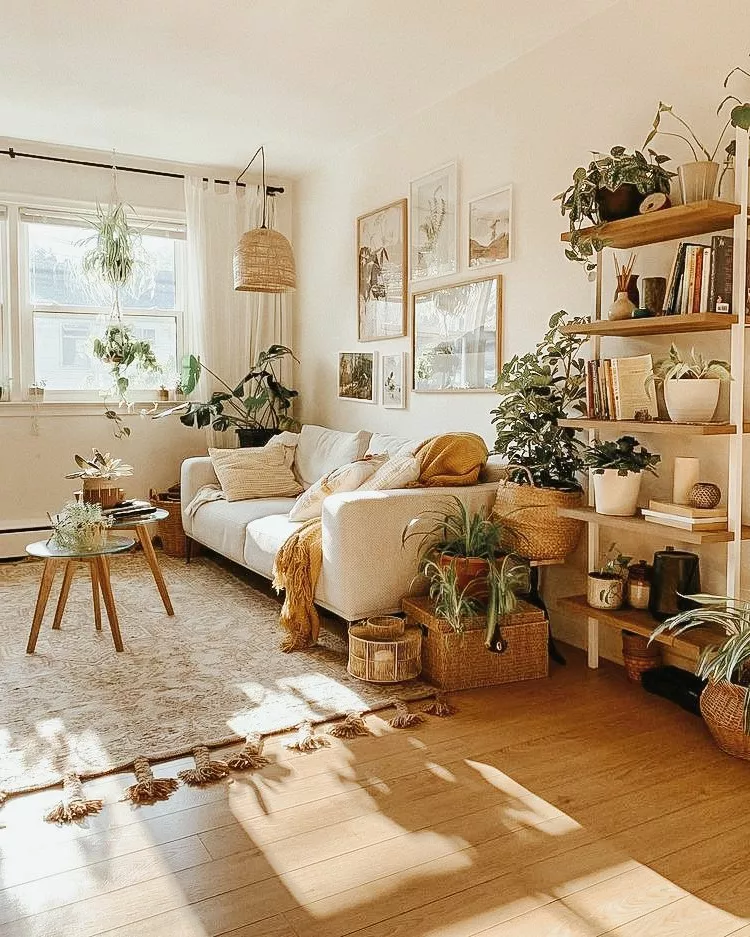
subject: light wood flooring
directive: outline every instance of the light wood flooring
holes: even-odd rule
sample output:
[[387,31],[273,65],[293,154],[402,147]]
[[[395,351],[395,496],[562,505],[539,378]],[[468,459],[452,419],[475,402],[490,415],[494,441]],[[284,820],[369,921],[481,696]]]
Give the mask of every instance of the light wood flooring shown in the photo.
[[[53,791],[11,799],[0,814],[0,936],[5,937],[219,937],[427,937],[592,937],[605,934],[626,937],[750,937],[750,767],[716,750],[700,720],[626,682],[622,669],[607,663],[597,672],[587,671],[581,653],[568,649],[569,666],[555,668],[551,679],[454,695],[461,713],[409,730],[391,730],[380,716],[366,717],[378,737],[341,741],[310,755],[294,754],[272,739],[265,748],[274,761],[268,768],[204,790],[181,789],[167,803],[135,810],[118,799],[131,777],[118,776],[87,783],[86,791],[107,801],[103,812],[84,827],[56,828],[42,823],[39,816],[59,797]],[[156,767],[157,774],[173,776],[187,760]]]

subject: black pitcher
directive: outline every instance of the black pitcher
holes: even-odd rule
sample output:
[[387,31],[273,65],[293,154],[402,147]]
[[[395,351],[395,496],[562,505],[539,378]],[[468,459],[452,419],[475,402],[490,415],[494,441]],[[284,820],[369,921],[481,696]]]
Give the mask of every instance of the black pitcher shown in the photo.
[[662,551],[657,551],[654,555],[652,580],[648,610],[656,620],[663,621],[680,612],[695,607],[695,603],[686,600],[684,596],[701,592],[700,579],[699,557],[695,554],[685,551],[675,550],[673,546],[668,546]]

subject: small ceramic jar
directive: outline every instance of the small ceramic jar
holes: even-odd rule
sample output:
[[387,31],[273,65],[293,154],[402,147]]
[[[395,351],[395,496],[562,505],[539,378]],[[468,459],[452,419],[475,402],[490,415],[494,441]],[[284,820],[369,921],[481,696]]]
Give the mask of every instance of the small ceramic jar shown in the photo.
[[647,609],[649,603],[651,584],[651,569],[644,559],[629,567],[627,585],[627,601],[630,606],[636,609]]

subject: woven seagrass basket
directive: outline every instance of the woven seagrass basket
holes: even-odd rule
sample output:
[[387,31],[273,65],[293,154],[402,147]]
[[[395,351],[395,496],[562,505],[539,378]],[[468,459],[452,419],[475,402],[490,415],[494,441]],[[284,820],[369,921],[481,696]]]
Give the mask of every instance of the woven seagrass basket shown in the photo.
[[[395,619],[401,623],[400,634],[395,634],[395,625],[378,625],[383,619],[370,619],[366,624],[349,626],[349,654],[347,670],[353,676],[366,682],[379,683],[397,683],[413,679],[418,676],[421,670],[421,651],[422,637],[420,629],[416,627],[406,627],[402,619]],[[377,622],[374,626],[370,626],[369,621]],[[384,632],[390,636],[384,636]]]
[[647,671],[661,665],[662,661],[662,652],[660,646],[653,643],[649,645],[647,636],[622,631],[622,644],[623,662],[628,679],[633,682],[640,683],[642,674]]
[[750,737],[744,732],[744,709],[748,688],[736,684],[723,682],[719,683],[709,682],[700,697],[700,708],[704,719],[717,745],[725,752],[741,759],[750,760]]
[[150,501],[159,508],[167,511],[169,516],[165,519],[158,522],[158,532],[164,554],[175,557],[185,557],[187,552],[187,540],[182,526],[181,509],[181,504],[179,500],[172,500],[152,490],[150,494]]

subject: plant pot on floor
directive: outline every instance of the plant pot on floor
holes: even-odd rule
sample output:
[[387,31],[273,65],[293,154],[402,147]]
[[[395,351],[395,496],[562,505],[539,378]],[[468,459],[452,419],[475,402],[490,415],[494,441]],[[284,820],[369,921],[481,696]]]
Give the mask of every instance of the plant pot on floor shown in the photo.
[[669,379],[664,382],[664,397],[668,415],[673,422],[683,423],[710,422],[713,418],[718,403],[721,381],[717,379]]
[[583,502],[583,492],[523,485],[506,480],[499,482],[492,516],[510,525],[517,540],[514,547],[519,554],[533,561],[546,560],[561,560],[576,550],[585,525],[582,521],[557,515],[558,508],[579,508]]
[[240,447],[246,448],[255,447],[263,447],[274,436],[279,434],[280,430],[272,428],[250,428],[238,427],[236,431]]
[[715,193],[718,175],[720,167],[718,163],[711,161],[694,161],[678,166],[678,177],[681,196],[684,204],[689,204],[695,202],[712,199]]
[[589,605],[594,608],[616,610],[622,607],[624,594],[624,582],[621,576],[612,572],[602,572],[598,571],[588,573],[587,584],[587,600]]
[[641,472],[628,472],[624,475],[620,475],[617,469],[604,469],[599,472],[595,472],[593,476],[595,509],[597,513],[614,516],[632,516],[636,514],[642,476]]
[[744,711],[747,701],[748,688],[733,683],[709,681],[700,697],[700,708],[704,719],[717,745],[726,753],[750,761],[750,737],[744,732]]
[[644,673],[661,665],[662,661],[662,654],[661,647],[655,643],[649,643],[647,636],[622,631],[622,647],[623,661],[627,677],[632,682],[641,684],[641,678]]

